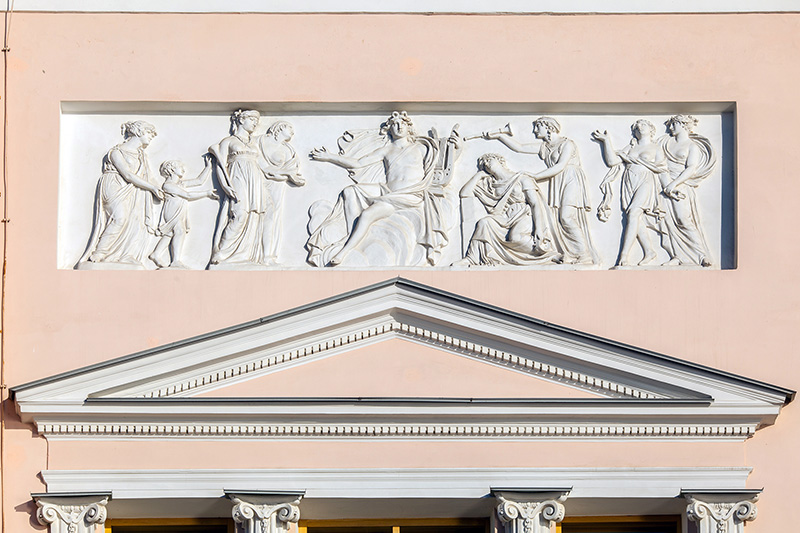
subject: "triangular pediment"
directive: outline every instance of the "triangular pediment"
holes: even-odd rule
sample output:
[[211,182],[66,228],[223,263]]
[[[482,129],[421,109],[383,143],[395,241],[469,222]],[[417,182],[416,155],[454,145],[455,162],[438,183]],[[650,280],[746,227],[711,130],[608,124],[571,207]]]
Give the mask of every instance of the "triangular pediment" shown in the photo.
[[405,280],[395,279],[242,325],[12,388],[22,420],[35,422],[40,432],[52,436],[194,436],[241,437],[378,436],[413,438],[424,436],[478,437],[501,435],[511,438],[547,437],[572,438],[589,436],[740,439],[773,422],[782,405],[794,398],[792,391],[574,331]]
[[333,356],[319,359],[310,364],[296,365],[279,372],[273,372],[227,386],[222,386],[197,395],[206,398],[308,397],[461,398],[601,398],[599,393],[568,385],[450,352],[425,344],[402,338],[392,338],[379,343],[353,349]]

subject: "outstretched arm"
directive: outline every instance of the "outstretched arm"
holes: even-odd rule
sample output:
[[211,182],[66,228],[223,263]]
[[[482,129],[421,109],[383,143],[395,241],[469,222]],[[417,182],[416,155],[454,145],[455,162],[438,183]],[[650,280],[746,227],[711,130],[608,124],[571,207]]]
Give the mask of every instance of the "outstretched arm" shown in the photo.
[[527,143],[520,143],[507,134],[501,133],[487,133],[485,136],[486,139],[494,139],[501,142],[513,151],[520,153],[538,155],[541,144],[541,142]]
[[163,186],[164,192],[184,199],[190,201],[205,198],[210,198],[214,199],[218,198],[213,189],[200,191],[194,190],[188,190],[174,183],[165,183]]
[[354,158],[329,152],[324,148],[314,148],[308,156],[315,161],[328,162],[349,170],[363,168],[382,161],[386,149],[382,147],[360,158]]
[[623,161],[615,151],[612,145],[610,136],[607,131],[595,130],[592,134],[593,139],[601,142],[603,156],[606,166],[612,167],[622,163]]
[[205,166],[202,172],[196,178],[189,180],[184,180],[181,182],[183,187],[187,188],[194,187],[198,187],[203,186],[210,176],[211,164],[212,158],[207,154],[203,156]]

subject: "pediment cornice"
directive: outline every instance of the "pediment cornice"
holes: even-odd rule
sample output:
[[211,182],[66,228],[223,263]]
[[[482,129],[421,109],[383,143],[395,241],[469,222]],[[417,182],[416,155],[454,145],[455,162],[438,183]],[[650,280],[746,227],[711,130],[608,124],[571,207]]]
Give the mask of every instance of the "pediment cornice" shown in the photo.
[[[415,438],[424,437],[568,437],[745,438],[774,421],[782,405],[794,398],[792,391],[554,325],[398,278],[262,319],[21,386],[12,389],[20,415],[46,435],[68,437],[171,436],[221,436],[305,438],[310,436]],[[591,393],[590,399],[530,398],[198,398],[209,390],[224,397],[225,387],[392,339],[400,339],[530,376]]]

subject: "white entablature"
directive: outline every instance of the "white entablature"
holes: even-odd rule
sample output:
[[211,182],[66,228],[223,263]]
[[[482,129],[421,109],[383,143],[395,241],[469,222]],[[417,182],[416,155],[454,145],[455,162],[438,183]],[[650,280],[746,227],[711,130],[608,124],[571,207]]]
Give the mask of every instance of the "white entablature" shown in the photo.
[[135,2],[114,0],[18,0],[15,5],[18,11],[71,12],[118,12],[179,13],[385,13],[458,14],[462,13],[477,14],[587,14],[602,13],[613,14],[636,13],[705,13],[798,12],[797,4],[791,0],[762,0],[758,3],[724,0],[707,0],[700,4],[686,0],[645,4],[631,0],[617,0],[600,4],[584,0],[504,0],[488,3],[477,0],[416,0],[373,2],[366,0],[349,0],[333,3],[322,0],[276,0],[267,3],[254,0],[233,0],[223,3],[210,0],[174,0],[166,4],[157,0],[139,0]]
[[[398,278],[248,323],[12,388],[22,421],[35,423],[39,432],[48,437],[79,438],[251,438],[532,439],[746,439],[759,428],[773,423],[782,405],[794,399],[792,391],[560,327]],[[336,365],[357,353],[366,362],[385,353],[416,354],[402,363],[425,375],[428,361],[444,357],[452,367],[479,365],[509,386],[492,397],[483,389],[450,396],[440,393],[434,378],[428,394],[365,395],[346,384],[343,394],[264,395],[263,380],[292,380],[299,385],[316,365]],[[529,379],[530,389],[518,382]]]

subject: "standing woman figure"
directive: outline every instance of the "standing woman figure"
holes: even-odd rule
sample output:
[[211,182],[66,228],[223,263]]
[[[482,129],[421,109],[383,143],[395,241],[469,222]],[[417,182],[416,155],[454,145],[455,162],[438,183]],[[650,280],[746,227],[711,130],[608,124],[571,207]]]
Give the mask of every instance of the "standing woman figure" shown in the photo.
[[713,259],[705,237],[695,190],[712,172],[716,162],[716,156],[710,141],[705,137],[693,132],[699,121],[691,115],[674,115],[666,123],[668,134],[659,139],[659,143],[664,151],[669,172],[660,174],[666,212],[662,222],[662,246],[668,251],[670,258],[666,266],[693,265],[708,267],[713,266]]
[[155,127],[146,121],[132,121],[123,123],[121,128],[124,141],[107,152],[102,162],[103,173],[99,181],[96,193],[94,226],[86,252],[77,265],[78,269],[94,268],[89,263],[104,264],[106,268],[145,268],[145,259],[152,248],[151,235],[155,235],[158,223],[158,216],[154,209],[154,203],[164,198],[158,182],[153,178],[145,150],[156,135]]
[[560,250],[559,262],[570,264],[600,264],[600,258],[592,243],[586,213],[591,210],[586,187],[586,179],[575,142],[560,134],[561,127],[558,121],[551,117],[540,117],[533,122],[533,132],[538,142],[530,143],[520,143],[505,133],[488,132],[483,135],[487,139],[497,139],[515,152],[538,155],[546,165],[546,169],[532,175],[537,182],[549,180],[548,204],[552,210],[554,221],[553,227]]
[[210,266],[223,265],[235,268],[261,265],[264,258],[263,248],[264,218],[272,203],[266,184],[262,158],[252,137],[260,120],[260,114],[254,110],[238,110],[231,115],[231,135],[210,147],[209,151],[215,160],[219,183],[224,195],[211,257]]
[[271,125],[264,135],[260,136],[257,143],[261,154],[266,164],[267,173],[265,185],[267,189],[272,207],[271,211],[265,214],[264,234],[262,240],[262,245],[265,264],[278,264],[283,229],[283,209],[284,197],[289,184],[299,187],[305,185],[305,179],[301,174],[298,155],[290,143],[294,136],[294,127],[287,121],[279,120]]

